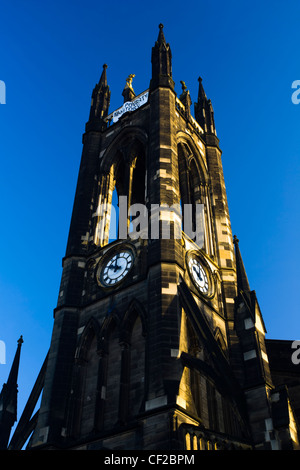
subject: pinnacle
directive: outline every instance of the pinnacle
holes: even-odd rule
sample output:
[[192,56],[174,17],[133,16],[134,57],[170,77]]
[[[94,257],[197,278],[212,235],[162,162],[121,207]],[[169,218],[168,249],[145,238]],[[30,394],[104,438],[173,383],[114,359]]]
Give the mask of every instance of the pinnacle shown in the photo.
[[198,97],[198,101],[203,100],[207,100],[206,94],[203,87],[202,81],[202,77],[199,76],[198,80],[199,84]]
[[239,240],[236,235],[234,235],[233,240],[235,246],[236,260],[236,265],[237,279],[238,289],[244,291],[249,292],[250,290],[249,282],[247,276],[245,268],[239,247]]
[[166,43],[163,31],[163,27],[164,27],[162,23],[160,23],[159,26],[159,32],[158,39],[157,41],[159,45],[163,44],[167,44]]
[[103,86],[107,86],[107,83],[106,70],[108,67],[107,63],[103,64],[103,69],[99,82],[99,84],[102,84]]
[[23,337],[22,335],[21,335],[17,342],[17,344],[22,344],[24,342]]

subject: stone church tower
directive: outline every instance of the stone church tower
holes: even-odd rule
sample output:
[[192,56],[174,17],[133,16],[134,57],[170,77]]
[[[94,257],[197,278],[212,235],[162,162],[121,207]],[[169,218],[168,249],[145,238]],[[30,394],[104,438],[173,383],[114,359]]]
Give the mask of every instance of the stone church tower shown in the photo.
[[[93,90],[90,113],[83,138],[83,150],[57,306],[54,312],[54,325],[49,353],[34,392],[43,390],[40,411],[30,422],[29,410],[12,440],[11,448],[18,448],[31,423],[29,449],[158,449],[290,449],[298,447],[297,418],[286,388],[273,383],[269,362],[264,323],[255,292],[250,289],[237,238],[232,236],[219,144],[216,132],[212,102],[207,98],[200,77],[198,99],[192,117],[190,93],[183,81],[180,98],[174,91],[171,49],[164,36],[163,26],[159,24],[159,34],[152,51],[152,74],[148,90],[136,96],[130,75],[123,91],[124,105],[109,115],[110,92],[105,65],[99,82]],[[117,199],[119,216],[118,237],[110,238]],[[188,234],[182,220],[190,221]]]

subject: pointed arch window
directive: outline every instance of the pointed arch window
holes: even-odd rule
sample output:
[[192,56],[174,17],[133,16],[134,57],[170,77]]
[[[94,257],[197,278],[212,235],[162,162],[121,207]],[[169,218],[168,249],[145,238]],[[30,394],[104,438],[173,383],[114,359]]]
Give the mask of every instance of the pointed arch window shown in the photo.
[[120,403],[120,418],[123,423],[135,418],[141,411],[144,403],[145,383],[145,372],[146,348],[144,315],[141,306],[134,300],[125,314],[121,329],[122,331],[121,341],[122,347],[122,375],[121,392],[122,400]]
[[140,233],[143,228],[139,222],[145,213],[146,194],[147,188],[145,149],[138,141],[132,147],[130,151],[131,168],[129,189],[128,196],[128,223],[129,225],[128,230],[132,238],[134,232]]
[[82,399],[81,420],[81,424],[80,428],[81,432],[81,435],[85,435],[92,431],[94,427],[94,418],[96,406],[96,396],[97,384],[98,370],[99,358],[97,354],[96,341],[96,336],[94,334],[90,341],[90,342],[85,359],[86,363],[83,369],[83,388]]
[[76,380],[73,402],[73,409],[74,417],[73,424],[71,424],[72,432],[76,435],[84,436],[92,431],[95,425],[95,416],[97,405],[97,388],[99,368],[98,341],[98,332],[99,328],[97,322],[92,318],[85,328],[76,354],[77,369]]
[[118,232],[119,210],[119,199],[117,189],[115,185],[113,192],[112,193],[112,198],[110,215],[109,232],[108,239],[108,243],[110,243],[118,239]]
[[198,161],[198,157],[194,154],[188,144],[184,143],[178,143],[178,159],[179,179],[180,201],[182,210],[183,228],[184,232],[203,249],[209,254],[213,254],[212,231],[211,227],[210,206],[207,186],[203,171]]
[[95,227],[95,244],[103,246],[114,241],[119,238],[126,239],[130,230],[140,231],[140,227],[133,223],[145,206],[147,188],[146,165],[145,158],[146,158],[144,145],[137,139],[128,138],[130,143],[120,147],[116,150],[111,158],[110,163],[103,165],[106,169],[102,175],[99,187],[98,208],[96,213],[97,217]]
[[119,317],[115,312],[111,312],[106,318],[101,328],[94,318],[89,321],[82,334],[76,353],[76,367],[73,379],[73,392],[70,397],[70,404],[68,416],[68,434],[78,437],[83,437],[93,432],[106,431],[121,423],[125,423],[134,419],[143,409],[145,398],[145,379],[146,347],[145,318],[142,308],[137,302],[133,301],[124,316],[122,324],[119,324]]
[[145,339],[143,333],[143,328],[140,316],[137,317],[132,329],[130,345],[130,377],[129,400],[129,414],[133,417],[139,414],[143,402],[145,381]]
[[104,430],[113,426],[118,422],[119,418],[120,385],[121,369],[121,360],[120,362],[121,351],[119,341],[119,336],[117,328],[113,327],[110,332],[108,340],[108,346],[106,360],[106,367],[104,380],[105,386],[103,383],[101,395],[104,401],[103,426]]

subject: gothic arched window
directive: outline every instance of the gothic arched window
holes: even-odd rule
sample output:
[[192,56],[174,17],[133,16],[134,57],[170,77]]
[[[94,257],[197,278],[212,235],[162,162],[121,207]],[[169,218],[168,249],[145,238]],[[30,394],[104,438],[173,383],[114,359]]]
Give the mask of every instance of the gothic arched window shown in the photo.
[[178,157],[179,179],[180,198],[181,204],[183,225],[183,229],[186,234],[203,248],[204,246],[204,237],[201,238],[203,230],[203,209],[204,197],[202,188],[203,184],[203,176],[201,179],[200,171],[195,159],[189,147],[185,144],[178,144]]
[[126,239],[128,234],[133,227],[136,232],[141,229],[133,222],[139,215],[145,206],[147,185],[146,176],[145,149],[144,145],[137,139],[129,135],[127,140],[123,139],[115,150],[110,152],[102,166],[102,175],[99,187],[98,208],[96,213],[97,217],[95,228],[95,244],[103,246],[119,238]]
[[85,435],[92,431],[94,427],[94,420],[96,404],[96,400],[97,382],[98,372],[99,358],[97,354],[96,341],[96,337],[94,334],[90,342],[87,352],[85,360],[84,371],[83,386],[81,416],[81,435]]
[[123,423],[137,416],[141,410],[144,401],[145,383],[145,362],[146,346],[145,333],[144,314],[139,304],[134,300],[125,314],[121,328],[122,332],[121,338],[122,350],[122,384],[121,388],[122,398],[122,403],[120,403],[120,417]]
[[110,332],[109,336],[107,339],[107,351],[106,364],[105,377],[103,377],[105,383],[102,387],[102,396],[104,400],[103,428],[107,429],[118,422],[119,416],[120,383],[121,371],[121,353],[118,330],[115,326]]
[[182,228],[186,235],[192,239],[200,248],[205,250],[209,254],[213,254],[212,233],[211,225],[210,206],[207,181],[205,177],[205,171],[201,165],[200,160],[200,156],[195,153],[187,143],[180,142],[178,145],[178,161],[179,179],[180,203],[182,214]]
[[145,376],[145,339],[143,333],[143,328],[141,319],[138,315],[134,324],[131,335],[130,348],[130,376],[129,399],[129,414],[133,417],[137,415],[140,411],[144,396]]
[[97,391],[99,367],[98,342],[99,336],[99,327],[97,322],[92,318],[83,331],[76,355],[77,371],[73,402],[74,412],[74,420],[72,426],[72,433],[77,434],[80,432],[80,435],[83,436],[89,433],[94,429],[95,423],[95,416],[97,405]]

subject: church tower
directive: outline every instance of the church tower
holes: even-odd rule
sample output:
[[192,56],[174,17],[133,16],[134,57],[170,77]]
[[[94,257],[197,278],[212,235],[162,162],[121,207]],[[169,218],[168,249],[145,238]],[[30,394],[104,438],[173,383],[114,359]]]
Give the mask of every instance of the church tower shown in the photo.
[[[136,95],[132,83],[134,76],[128,76],[123,92],[124,102],[119,109],[109,113],[110,94],[106,64],[93,92],[89,118],[83,137],[83,149],[57,306],[54,311],[54,325],[44,378],[42,400],[34,432],[29,445],[29,449],[140,449],[149,450],[172,449],[263,449],[280,448],[281,442],[272,416],[274,392],[265,344],[265,329],[255,292],[250,290],[237,239],[232,236],[219,144],[211,101],[206,97],[201,77],[194,118],[191,111],[192,99],[184,81],[178,98],[172,75],[172,53],[163,33],[163,25],[159,25],[159,34],[152,50],[152,74],[148,90]],[[289,434],[289,423],[285,426],[286,446],[296,445]]]

